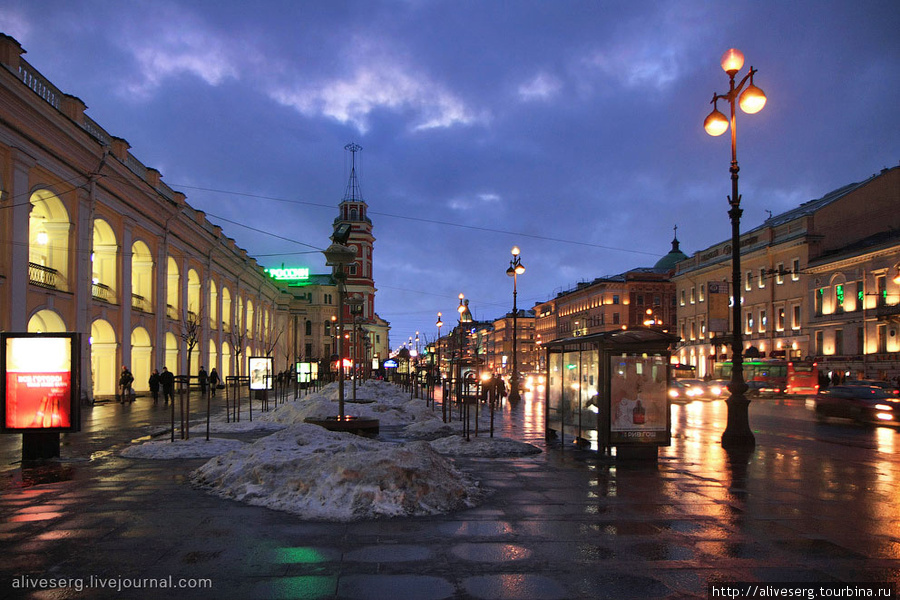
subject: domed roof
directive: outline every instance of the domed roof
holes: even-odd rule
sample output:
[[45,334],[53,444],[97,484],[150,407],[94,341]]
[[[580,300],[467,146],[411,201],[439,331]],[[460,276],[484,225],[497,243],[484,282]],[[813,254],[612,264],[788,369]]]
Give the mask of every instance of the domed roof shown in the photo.
[[672,242],[672,248],[670,252],[659,260],[653,267],[654,270],[660,272],[668,272],[674,269],[677,263],[688,258],[688,256],[681,251],[679,247],[679,242],[676,235]]

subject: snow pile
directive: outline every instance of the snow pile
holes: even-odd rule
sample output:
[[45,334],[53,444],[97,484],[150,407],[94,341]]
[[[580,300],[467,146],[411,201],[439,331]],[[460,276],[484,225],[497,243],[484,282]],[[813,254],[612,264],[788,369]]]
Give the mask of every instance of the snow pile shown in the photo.
[[130,446],[121,452],[121,456],[128,458],[143,459],[174,459],[207,458],[217,456],[236,449],[244,445],[241,441],[232,439],[212,438],[207,441],[204,436],[185,440],[177,439],[173,442],[169,439],[152,441]]
[[461,435],[453,435],[428,442],[430,446],[439,453],[445,455],[493,458],[520,456],[541,453],[541,449],[533,445],[506,438],[475,437],[471,435],[469,442]]
[[431,440],[443,437],[454,433],[455,429],[451,424],[444,423],[440,417],[418,421],[406,426],[403,430],[405,437],[418,440]]
[[[227,423],[222,417],[211,421],[210,426],[210,432],[215,433],[234,433],[271,432],[278,431],[284,429],[286,425],[276,422],[268,421],[264,421],[257,418],[250,422],[245,416],[240,422],[231,421]],[[192,424],[192,431],[200,431],[205,432],[205,421],[197,424]]]
[[[345,381],[345,415],[378,419],[382,426],[401,426],[417,422],[435,419],[432,409],[426,406],[423,399],[411,399],[392,384],[378,380],[368,380],[359,384],[357,388],[357,398],[367,403],[355,403],[351,401],[352,391]],[[320,391],[308,395],[299,400],[281,405],[273,411],[260,414],[258,420],[289,425],[303,422],[308,418],[323,420],[338,415],[339,411],[338,397],[339,393],[338,384],[333,382]]]
[[407,516],[442,513],[474,505],[481,493],[477,484],[424,442],[396,445],[327,430],[314,425],[298,424],[229,453],[213,459],[192,473],[192,482],[220,496],[296,514],[311,520],[347,521],[380,517]]

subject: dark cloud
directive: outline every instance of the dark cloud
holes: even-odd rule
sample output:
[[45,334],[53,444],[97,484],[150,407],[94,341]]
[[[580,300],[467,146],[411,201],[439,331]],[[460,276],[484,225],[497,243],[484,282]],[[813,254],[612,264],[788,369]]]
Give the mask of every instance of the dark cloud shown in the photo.
[[[139,160],[160,170],[166,183],[186,193],[192,205],[222,219],[223,230],[263,264],[302,264],[324,272],[322,257],[282,238],[324,247],[349,172],[345,143],[361,143],[360,184],[375,224],[377,311],[393,324],[392,340],[399,344],[419,329],[431,336],[437,310],[453,320],[459,292],[467,294],[478,318],[500,317],[511,302],[511,284],[505,273],[513,244],[520,245],[527,270],[520,280],[520,304],[545,299],[581,280],[650,265],[669,250],[675,224],[685,252],[699,250],[728,237],[729,137],[710,138],[701,130],[713,92],[726,92],[727,79],[717,62],[730,45],[743,49],[770,101],[758,116],[739,115],[739,151],[745,229],[761,224],[768,210],[778,213],[895,164],[899,159],[896,64],[900,63],[900,7],[894,2],[424,2],[86,2],[10,1],[0,11],[0,29],[22,42],[28,60],[60,88],[85,100],[89,114],[110,132],[128,140]],[[273,237],[229,223],[225,219],[280,236]]]

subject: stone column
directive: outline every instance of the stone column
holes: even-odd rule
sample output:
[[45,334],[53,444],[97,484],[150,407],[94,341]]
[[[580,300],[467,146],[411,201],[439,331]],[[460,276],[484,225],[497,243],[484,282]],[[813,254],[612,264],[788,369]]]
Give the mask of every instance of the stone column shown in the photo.
[[30,230],[29,219],[32,206],[30,199],[30,171],[36,163],[36,159],[16,147],[12,153],[12,165],[13,169],[11,185],[9,189],[12,239],[9,243],[10,269],[9,291],[10,331],[25,331],[27,326],[27,294],[29,286],[29,241]]

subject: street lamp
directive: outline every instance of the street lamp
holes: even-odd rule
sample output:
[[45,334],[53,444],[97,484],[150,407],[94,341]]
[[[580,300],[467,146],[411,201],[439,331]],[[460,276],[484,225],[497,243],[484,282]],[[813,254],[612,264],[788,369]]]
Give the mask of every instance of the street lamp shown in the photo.
[[[443,325],[442,318],[442,312],[437,312],[437,320],[435,324],[437,328],[436,349],[436,363],[437,367],[435,375],[436,379],[436,384],[441,386],[442,394],[442,405],[443,421],[446,422],[446,400],[443,394],[443,389],[441,373],[441,358],[440,353],[441,345],[441,329]],[[432,407],[434,411],[434,398],[432,401]]]
[[[355,261],[356,254],[351,248],[335,240],[323,253],[326,259],[326,266],[332,266],[332,276],[336,281],[338,289],[338,326],[340,330],[338,358],[339,388],[339,421],[345,421],[344,402],[344,380],[343,373],[344,339],[343,331],[344,327],[344,283],[347,277],[342,266]],[[336,239],[343,237],[342,225],[337,228],[335,234]]]
[[[746,397],[747,386],[743,374],[743,343],[741,331],[742,322],[740,288],[741,278],[740,255],[740,219],[742,212],[738,190],[738,164],[736,156],[736,136],[735,103],[736,99],[743,111],[754,115],[764,107],[766,100],[765,94],[753,84],[753,76],[757,71],[751,66],[749,72],[736,87],[734,78],[743,66],[744,56],[739,50],[730,49],[722,56],[721,65],[729,77],[729,93],[722,95],[714,93],[712,102],[714,109],[704,122],[704,128],[711,136],[720,136],[731,126],[731,172],[732,193],[729,198],[732,229],[732,327],[733,331],[732,342],[733,353],[731,381],[729,385],[730,396],[726,402],[728,407],[727,423],[721,442],[724,448],[747,448],[755,446],[755,439],[749,425],[749,401]],[[721,99],[727,101],[730,107],[730,120],[717,110],[717,101]],[[749,85],[741,92],[749,79]]]
[[508,276],[512,277],[514,282],[513,295],[513,326],[512,349],[512,372],[510,380],[510,387],[511,387],[509,400],[511,404],[520,402],[517,351],[517,276],[525,272],[525,267],[522,265],[520,257],[520,249],[515,245],[511,251],[513,257],[510,261],[510,265],[506,272]]

